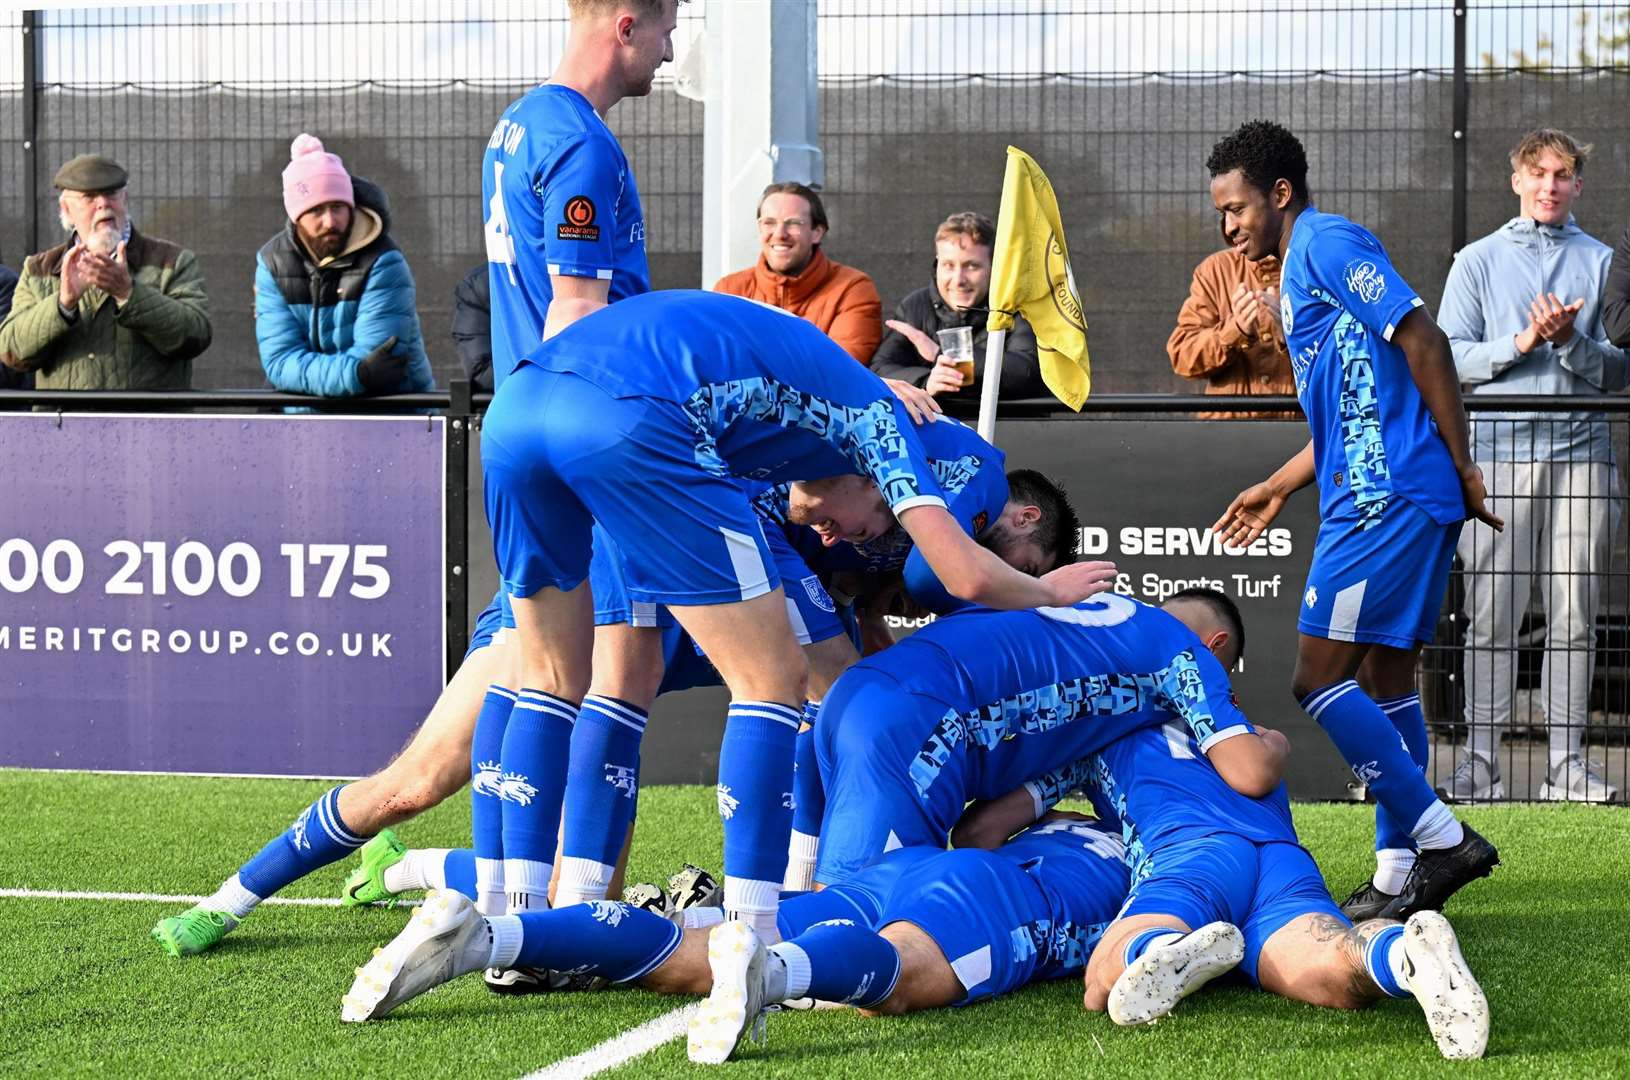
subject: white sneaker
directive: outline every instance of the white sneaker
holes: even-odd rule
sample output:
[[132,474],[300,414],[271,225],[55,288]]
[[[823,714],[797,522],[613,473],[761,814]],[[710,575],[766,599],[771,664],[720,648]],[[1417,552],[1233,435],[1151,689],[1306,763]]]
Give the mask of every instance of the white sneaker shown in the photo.
[[718,1065],[728,1060],[745,1037],[762,1042],[766,1001],[763,974],[768,951],[752,927],[742,921],[728,921],[714,928],[709,935],[708,956],[713,982],[711,994],[690,1018],[688,1030],[688,1055],[691,1062]]
[[1171,1011],[1181,999],[1198,989],[1211,979],[1236,966],[1243,959],[1244,947],[1241,931],[1231,924],[1219,921],[1200,927],[1176,941],[1150,948],[1123,971],[1112,988],[1108,1000],[1108,1012],[1114,1023],[1124,1026],[1154,1022]]
[[350,991],[342,1001],[342,1021],[359,1022],[382,1017],[401,1004],[460,975],[483,968],[485,957],[473,962],[468,957],[470,939],[486,932],[485,921],[466,897],[452,890],[431,891],[405,928],[386,947],[377,950],[367,965],[358,969]]
[[1548,773],[1547,778],[1538,788],[1537,796],[1540,800],[1597,803],[1613,803],[1618,801],[1619,789],[1607,782],[1602,773],[1601,763],[1587,760],[1578,754],[1571,754]]
[[1412,914],[1405,924],[1403,942],[1407,978],[1411,992],[1421,1006],[1438,1049],[1445,1058],[1456,1060],[1482,1058],[1489,1036],[1490,1015],[1487,1000],[1465,962],[1452,927],[1439,912],[1423,911]]
[[1505,788],[1500,774],[1498,761],[1490,761],[1474,751],[1467,749],[1453,773],[1435,792],[1447,803],[1471,803],[1505,799]]

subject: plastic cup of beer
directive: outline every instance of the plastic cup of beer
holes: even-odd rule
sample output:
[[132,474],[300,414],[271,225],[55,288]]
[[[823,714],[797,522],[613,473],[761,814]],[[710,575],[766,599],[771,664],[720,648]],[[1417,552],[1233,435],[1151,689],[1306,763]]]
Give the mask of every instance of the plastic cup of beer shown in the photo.
[[973,328],[969,326],[961,326],[938,330],[937,335],[942,357],[955,364],[962,378],[962,386],[968,386],[974,382],[974,361]]

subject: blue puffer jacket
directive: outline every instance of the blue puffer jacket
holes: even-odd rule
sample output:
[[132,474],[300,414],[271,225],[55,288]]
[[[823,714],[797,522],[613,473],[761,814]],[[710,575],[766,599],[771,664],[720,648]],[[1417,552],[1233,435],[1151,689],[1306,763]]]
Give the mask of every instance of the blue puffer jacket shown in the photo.
[[357,373],[358,363],[391,336],[398,340],[392,353],[410,357],[404,377],[393,392],[419,392],[435,388],[422,338],[413,279],[405,259],[391,236],[388,201],[382,189],[360,177],[352,177],[357,210],[346,250],[318,265],[299,241],[292,221],[258,251],[256,274],[256,333],[262,365],[272,386],[282,391],[333,397],[359,396],[365,392]]

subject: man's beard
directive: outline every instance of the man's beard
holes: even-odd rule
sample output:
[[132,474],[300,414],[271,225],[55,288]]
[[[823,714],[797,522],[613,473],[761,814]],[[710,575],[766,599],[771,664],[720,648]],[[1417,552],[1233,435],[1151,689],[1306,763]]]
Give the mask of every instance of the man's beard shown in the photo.
[[93,252],[108,257],[112,257],[123,239],[123,230],[110,221],[95,226],[89,231],[89,235],[82,238],[85,247]]
[[347,231],[340,231],[321,234],[313,236],[302,234],[308,248],[316,259],[320,261],[328,259],[337,255],[343,250],[347,237]]

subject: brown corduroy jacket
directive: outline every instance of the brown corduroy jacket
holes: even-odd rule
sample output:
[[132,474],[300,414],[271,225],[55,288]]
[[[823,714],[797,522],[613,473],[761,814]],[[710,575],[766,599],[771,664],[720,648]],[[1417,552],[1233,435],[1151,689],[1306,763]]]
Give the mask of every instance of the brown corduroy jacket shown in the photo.
[[[1254,290],[1278,289],[1281,265],[1273,255],[1254,265],[1232,249],[1211,254],[1195,268],[1189,295],[1178,316],[1177,325],[1166,346],[1175,373],[1186,378],[1206,380],[1205,393],[1228,395],[1295,395],[1295,380],[1278,321],[1264,313],[1251,335],[1242,334],[1231,317],[1233,293],[1240,284]],[[1269,417],[1286,418],[1296,415],[1279,412],[1215,412],[1197,414],[1203,418]]]
[[868,364],[883,335],[881,298],[871,278],[860,270],[832,261],[817,247],[808,265],[798,275],[788,276],[771,271],[762,255],[755,266],[727,275],[716,282],[713,291],[759,300],[812,322],[863,365]]

